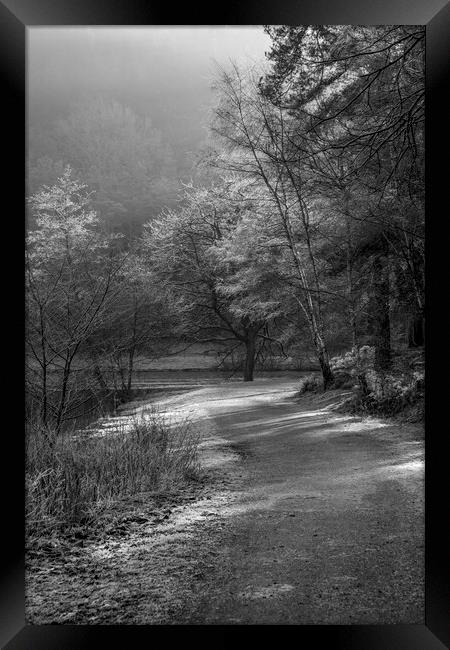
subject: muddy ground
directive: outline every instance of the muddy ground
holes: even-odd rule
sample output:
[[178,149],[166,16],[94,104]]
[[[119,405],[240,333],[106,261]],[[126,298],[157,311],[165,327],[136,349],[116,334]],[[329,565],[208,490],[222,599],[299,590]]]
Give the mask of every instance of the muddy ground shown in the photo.
[[[201,432],[202,478],[183,491],[161,498],[149,494],[118,505],[117,513],[101,538],[73,538],[64,545],[51,543],[29,556],[26,581],[27,621],[34,624],[62,623],[75,624],[365,624],[424,623],[424,533],[423,428],[419,425],[348,416],[335,410],[345,395],[339,392],[297,397],[298,383],[283,377],[246,383],[235,381],[198,389],[161,401],[160,408],[176,416],[189,415]],[[144,406],[137,404],[122,413],[122,419]]]

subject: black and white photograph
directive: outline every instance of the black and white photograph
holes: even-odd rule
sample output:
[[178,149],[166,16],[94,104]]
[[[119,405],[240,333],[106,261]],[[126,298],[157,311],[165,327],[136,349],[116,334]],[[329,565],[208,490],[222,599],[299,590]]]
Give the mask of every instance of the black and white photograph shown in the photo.
[[296,25],[33,26],[27,29],[26,129],[25,362],[25,616],[27,625],[107,626],[112,625],[424,625],[425,617],[424,405],[425,401],[425,25],[414,24],[342,24]]

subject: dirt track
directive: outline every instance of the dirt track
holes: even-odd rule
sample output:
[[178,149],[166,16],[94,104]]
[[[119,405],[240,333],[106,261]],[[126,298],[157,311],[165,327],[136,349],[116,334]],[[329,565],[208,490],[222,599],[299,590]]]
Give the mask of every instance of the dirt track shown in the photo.
[[290,384],[256,382],[230,389],[216,401],[209,401],[206,406],[220,433],[242,457],[242,464],[248,474],[245,489],[228,520],[222,543],[222,563],[192,621],[217,623],[419,623],[423,621],[423,448],[415,428],[391,426],[373,419],[364,421],[332,413],[316,399],[293,401]]
[[[58,579],[53,582],[52,602],[61,602],[52,613],[42,617],[43,607],[34,608],[33,622],[103,623],[290,624],[369,624],[422,623],[424,619],[424,592],[423,442],[419,426],[399,426],[337,414],[332,410],[340,395],[294,398],[295,383],[278,379],[246,383],[234,382],[200,389],[166,401],[164,408],[181,413],[188,411],[205,432],[202,457],[212,485],[188,504],[173,507],[163,522],[140,527],[121,542],[93,546],[86,549],[100,579],[88,590],[89,576],[75,575],[62,594]],[[34,585],[34,593],[51,595],[47,576]],[[73,595],[69,616],[62,602]],[[74,592],[80,601],[73,604]]]

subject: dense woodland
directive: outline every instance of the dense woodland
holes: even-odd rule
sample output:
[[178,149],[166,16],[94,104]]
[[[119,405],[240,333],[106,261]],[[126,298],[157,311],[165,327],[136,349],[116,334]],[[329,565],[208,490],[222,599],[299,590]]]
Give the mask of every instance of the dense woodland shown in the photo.
[[337,355],[353,355],[361,388],[368,390],[363,355],[373,355],[372,371],[379,377],[389,376],[397,354],[409,348],[422,348],[424,341],[424,28],[417,26],[317,26],[309,27],[266,27],[272,46],[261,66],[230,65],[217,70],[209,136],[190,169],[181,168],[172,149],[151,121],[117,101],[98,95],[81,99],[43,135],[29,130],[28,227],[26,253],[27,359],[27,391],[32,416],[59,431],[78,415],[84,401],[111,393],[126,395],[131,389],[136,355],[152,359],[171,354],[197,343],[217,351],[220,364],[232,363],[251,382],[257,369],[305,353],[314,355],[325,389],[337,384]]

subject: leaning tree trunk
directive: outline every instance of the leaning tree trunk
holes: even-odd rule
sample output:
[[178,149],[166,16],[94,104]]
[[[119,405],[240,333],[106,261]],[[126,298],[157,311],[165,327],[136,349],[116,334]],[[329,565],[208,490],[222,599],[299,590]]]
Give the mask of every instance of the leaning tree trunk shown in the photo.
[[311,308],[310,313],[301,305],[307,318],[309,326],[311,337],[319,364],[321,369],[323,381],[323,390],[325,390],[334,383],[334,376],[330,364],[328,351],[323,334],[323,323],[321,323],[322,327],[319,328],[313,309],[312,301],[310,299],[310,303]]
[[372,267],[373,273],[373,311],[375,358],[375,369],[383,371],[388,369],[391,364],[390,318],[389,309],[389,296],[390,292],[389,275],[389,270],[386,258],[378,255],[374,258]]
[[317,355],[322,374],[323,380],[323,389],[324,391],[333,383],[334,377],[330,365],[328,353],[326,347],[319,340],[316,344]]

